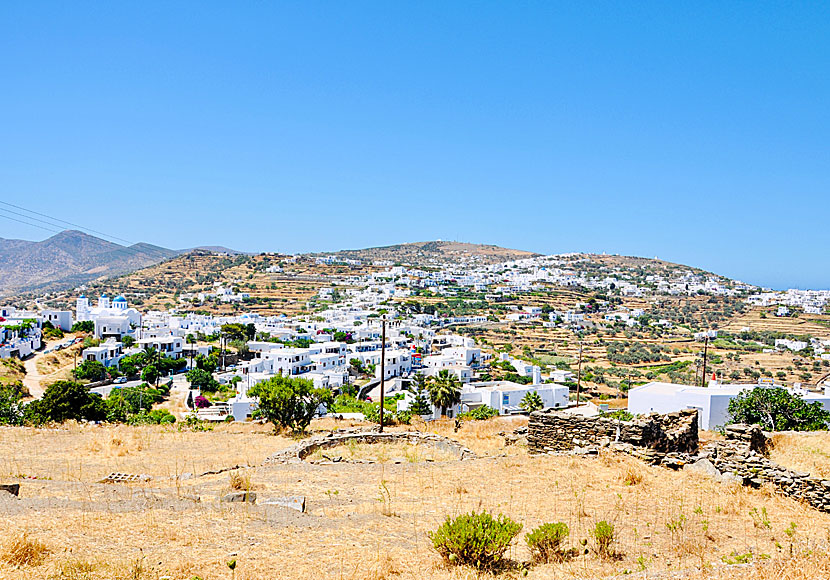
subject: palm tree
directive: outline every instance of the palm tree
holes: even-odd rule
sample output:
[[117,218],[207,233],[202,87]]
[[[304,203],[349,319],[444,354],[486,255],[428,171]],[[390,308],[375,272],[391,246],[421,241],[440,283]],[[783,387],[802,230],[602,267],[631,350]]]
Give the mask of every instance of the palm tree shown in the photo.
[[524,397],[521,402],[519,406],[528,412],[532,412],[544,408],[544,403],[540,395],[535,391],[529,391]]
[[461,399],[461,384],[458,378],[445,369],[438,372],[440,373],[429,382],[427,388],[432,404],[441,408],[441,417],[446,416],[447,409],[453,405],[459,403]]

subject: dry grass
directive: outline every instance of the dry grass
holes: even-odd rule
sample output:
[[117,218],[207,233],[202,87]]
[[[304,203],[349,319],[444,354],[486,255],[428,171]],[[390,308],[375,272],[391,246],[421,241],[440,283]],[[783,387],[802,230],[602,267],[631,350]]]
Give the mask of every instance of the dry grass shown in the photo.
[[15,567],[32,566],[38,566],[42,564],[51,551],[47,545],[35,539],[29,538],[25,532],[16,536],[5,545],[0,553],[0,561]]
[[165,477],[175,477],[184,473],[198,474],[227,467],[261,464],[269,455],[293,442],[285,437],[273,435],[270,427],[250,424],[217,424],[213,431],[201,432],[179,431],[177,425],[166,426],[86,425],[68,423],[59,428],[0,428],[0,447],[4,450],[3,461],[0,465],[0,476],[24,476],[67,481],[97,481],[114,471]]
[[830,433],[825,432],[801,433],[780,433],[773,436],[774,446],[770,453],[771,459],[784,466],[797,471],[807,472],[818,478],[830,479]]
[[[519,447],[503,448],[498,432],[506,429],[504,421],[468,422],[455,434],[453,421],[429,426],[440,434],[455,437],[487,456],[478,460],[392,464],[272,465],[246,469],[260,498],[305,495],[307,514],[255,505],[219,503],[232,476],[227,473],[183,480],[156,479],[145,484],[99,485],[91,474],[110,470],[106,462],[141,460],[160,474],[168,470],[172,460],[155,455],[198,451],[205,463],[218,464],[211,454],[235,465],[245,453],[262,458],[293,440],[262,434],[257,426],[231,425],[206,433],[169,431],[160,427],[125,427],[90,430],[78,427],[45,433],[22,429],[0,429],[0,441],[37,471],[47,472],[59,453],[70,465],[89,463],[65,479],[22,482],[20,499],[0,500],[0,526],[13,535],[26,532],[51,546],[65,546],[67,551],[50,555],[41,566],[22,569],[0,563],[0,578],[46,580],[50,578],[108,579],[121,578],[190,580],[194,575],[206,579],[230,578],[226,563],[232,557],[237,560],[237,580],[305,578],[461,580],[481,577],[468,569],[448,569],[430,547],[428,535],[448,516],[481,509],[504,514],[523,524],[525,533],[545,522],[564,521],[572,531],[566,547],[580,547],[597,521],[606,520],[616,527],[615,549],[624,555],[621,560],[604,561],[592,553],[566,562],[533,566],[528,578],[606,578],[645,568],[650,575],[684,568],[690,577],[706,578],[694,571],[702,566],[723,566],[726,559],[750,554],[762,567],[758,576],[744,568],[729,577],[800,580],[826,577],[830,514],[822,514],[770,492],[722,485],[695,473],[670,471],[645,465],[632,458],[606,453],[594,458],[529,456]],[[508,554],[514,561],[527,562],[531,556],[520,536]],[[750,511],[766,509],[771,527],[755,527]],[[102,449],[94,453],[85,449],[89,441],[98,441]],[[634,486],[625,484],[631,472],[640,479]],[[125,446],[131,453],[120,458],[115,449]],[[789,556],[812,551],[811,559]],[[114,435],[124,443],[111,448]],[[147,446],[136,451],[136,440]],[[796,533],[786,533],[794,521]],[[200,503],[185,498],[199,495]]]
[[438,461],[451,461],[456,460],[456,456],[451,452],[440,450],[427,443],[414,444],[407,442],[396,442],[369,444],[351,442],[337,447],[325,449],[318,449],[306,459],[310,461],[340,460],[355,461],[361,460],[382,463]]

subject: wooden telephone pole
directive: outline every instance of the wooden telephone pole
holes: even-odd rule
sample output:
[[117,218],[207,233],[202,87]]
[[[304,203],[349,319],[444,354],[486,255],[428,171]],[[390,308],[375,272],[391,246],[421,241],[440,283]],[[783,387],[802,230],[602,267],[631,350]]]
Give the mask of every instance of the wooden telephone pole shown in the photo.
[[579,346],[578,374],[577,389],[576,406],[579,406],[581,386],[581,374],[582,358],[583,346],[580,341]]
[[704,338],[704,346],[703,363],[703,367],[702,386],[705,387],[707,386],[707,380],[706,369],[707,363],[708,345],[709,339],[708,334]]
[[380,409],[379,413],[380,423],[379,432],[383,432],[384,418],[384,394],[385,372],[385,351],[386,329],[386,315],[382,315],[382,343],[381,366],[380,389]]

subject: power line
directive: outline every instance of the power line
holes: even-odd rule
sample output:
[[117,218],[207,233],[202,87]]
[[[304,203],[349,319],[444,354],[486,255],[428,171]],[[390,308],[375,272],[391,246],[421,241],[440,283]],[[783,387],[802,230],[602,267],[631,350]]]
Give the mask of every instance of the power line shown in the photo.
[[[86,241],[109,251],[130,254],[134,256],[142,255],[154,259],[158,259],[161,261],[171,258],[174,254],[170,255],[160,250],[151,248],[141,249],[130,246],[124,246],[111,241],[98,238],[94,236],[90,236]],[[44,230],[49,232],[58,234],[62,232],[61,226],[30,216],[4,208],[0,208],[0,212],[0,217],[26,225]],[[92,232],[101,233],[101,235],[108,235],[88,228],[81,226],[29,210],[25,208],[20,208],[50,219],[54,221],[59,221]],[[50,228],[7,215],[7,213],[22,217],[26,220],[33,220],[51,226]],[[20,207],[4,202],[0,202],[13,207]],[[121,239],[114,236],[107,236],[116,239]],[[111,245],[118,246],[112,249]]]
[[20,210],[47,218],[50,220],[68,225],[104,236],[110,238],[118,240],[131,245],[134,244],[128,240],[114,236],[89,228],[60,219],[52,217],[42,213],[0,200],[0,204],[6,205]]

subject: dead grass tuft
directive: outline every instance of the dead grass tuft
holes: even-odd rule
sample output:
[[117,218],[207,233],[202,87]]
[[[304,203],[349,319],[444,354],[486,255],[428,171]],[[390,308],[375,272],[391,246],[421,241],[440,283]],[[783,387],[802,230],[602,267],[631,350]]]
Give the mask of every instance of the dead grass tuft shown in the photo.
[[238,491],[251,491],[253,487],[250,474],[240,471],[232,471],[229,475],[229,485],[231,490]]
[[643,482],[644,477],[643,476],[642,470],[630,464],[626,470],[623,477],[623,482],[625,485],[632,486],[637,485]]
[[51,552],[48,546],[36,539],[30,538],[24,531],[5,546],[0,554],[0,560],[15,567],[32,566],[39,566],[44,562]]

